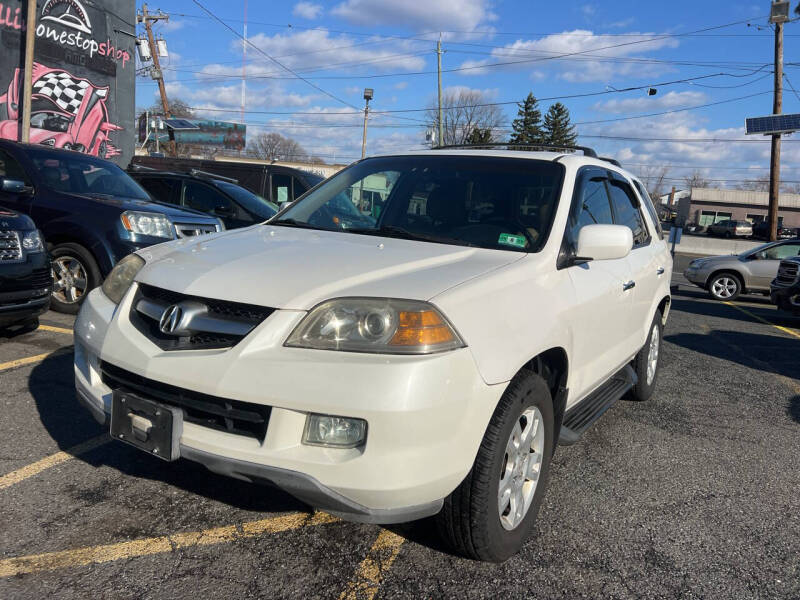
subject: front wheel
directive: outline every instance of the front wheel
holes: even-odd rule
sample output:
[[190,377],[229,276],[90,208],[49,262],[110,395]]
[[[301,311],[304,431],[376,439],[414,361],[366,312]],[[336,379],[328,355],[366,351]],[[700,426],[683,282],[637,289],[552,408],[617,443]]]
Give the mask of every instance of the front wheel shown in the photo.
[[445,541],[458,553],[475,559],[496,562],[504,561],[519,551],[532,530],[546,488],[552,454],[554,434],[553,406],[550,392],[542,378],[530,371],[524,371],[514,378],[503,395],[488,426],[472,468],[463,482],[446,500],[437,520],[440,533]]
[[716,300],[724,301],[728,301],[736,299],[741,294],[742,286],[740,279],[736,276],[730,273],[721,273],[712,277],[708,284],[708,290],[711,297]]
[[651,324],[647,340],[634,359],[632,365],[638,379],[636,384],[625,397],[631,400],[642,401],[649,400],[653,393],[657,380],[660,363],[662,332],[661,312],[657,312]]
[[92,255],[83,247],[77,244],[66,243],[56,246],[52,251],[53,290],[51,298],[51,305],[54,311],[70,314],[76,314],[89,291],[101,284],[101,276],[98,265]]

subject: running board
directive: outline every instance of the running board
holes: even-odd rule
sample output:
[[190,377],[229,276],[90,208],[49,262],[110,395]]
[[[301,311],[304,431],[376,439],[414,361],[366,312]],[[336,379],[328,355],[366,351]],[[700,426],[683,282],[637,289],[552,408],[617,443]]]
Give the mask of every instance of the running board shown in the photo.
[[599,388],[586,398],[565,413],[559,436],[559,445],[571,445],[578,441],[584,432],[596,421],[618,400],[637,383],[638,379],[631,365],[627,365],[613,376]]

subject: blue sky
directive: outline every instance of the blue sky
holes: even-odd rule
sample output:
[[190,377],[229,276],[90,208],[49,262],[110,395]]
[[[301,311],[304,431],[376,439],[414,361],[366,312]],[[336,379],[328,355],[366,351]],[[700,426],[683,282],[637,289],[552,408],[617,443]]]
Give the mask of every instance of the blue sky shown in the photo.
[[[248,40],[308,81],[301,80],[252,48],[247,48],[247,93],[244,119],[250,135],[273,130],[296,139],[309,151],[330,161],[347,162],[361,155],[361,116],[348,113],[363,107],[363,87],[375,88],[367,153],[420,148],[424,143],[424,112],[382,112],[426,108],[436,98],[435,41],[443,32],[443,87],[479,90],[487,102],[520,102],[531,90],[539,99],[594,94],[583,98],[564,98],[584,143],[642,173],[669,164],[669,182],[680,186],[680,179],[696,168],[721,187],[735,185],[738,180],[767,175],[769,143],[691,142],[685,140],[744,139],[744,117],[771,114],[773,35],[766,22],[770,2],[675,1],[671,3],[514,0],[351,0],[287,2],[248,0]],[[167,40],[171,56],[163,65],[170,95],[185,100],[201,114],[231,120],[241,120],[242,41],[190,0],[161,0],[156,6],[171,14],[170,22],[155,27]],[[204,6],[240,34],[243,27],[244,0],[200,0]],[[782,163],[784,180],[800,181],[800,143],[785,142]],[[795,62],[800,41],[800,21],[786,25],[785,61]],[[149,106],[157,97],[157,88],[148,77],[137,79],[137,106]],[[800,100],[785,81],[784,112],[800,112]],[[800,90],[800,68],[787,64],[787,79]],[[516,114],[516,105],[501,105],[508,126]],[[659,93],[649,97],[643,89],[621,92],[614,90],[653,85]],[[541,100],[543,112],[553,100]]]

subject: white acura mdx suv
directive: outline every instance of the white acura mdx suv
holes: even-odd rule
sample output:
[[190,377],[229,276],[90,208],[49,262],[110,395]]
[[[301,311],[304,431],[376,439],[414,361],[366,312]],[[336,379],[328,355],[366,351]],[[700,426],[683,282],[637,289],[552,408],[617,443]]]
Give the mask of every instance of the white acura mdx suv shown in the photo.
[[582,148],[579,152],[444,149],[367,158],[323,182],[266,224],[148,247],[120,261],[101,288],[88,295],[75,325],[75,373],[78,398],[118,438],[164,460],[189,459],[219,474],[276,485],[310,505],[357,522],[392,523],[436,515],[442,535],[460,554],[498,562],[517,552],[531,531],[544,494],[555,445],[573,443],[618,398],[648,399],[656,384],[663,327],[669,310],[672,263],[650,200],[640,182],[616,164]]

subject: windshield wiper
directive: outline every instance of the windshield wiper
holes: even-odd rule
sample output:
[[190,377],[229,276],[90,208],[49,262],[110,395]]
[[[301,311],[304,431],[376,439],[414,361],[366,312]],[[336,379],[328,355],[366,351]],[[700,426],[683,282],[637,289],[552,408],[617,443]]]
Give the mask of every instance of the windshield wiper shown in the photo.
[[398,226],[388,225],[384,225],[379,228],[354,228],[343,230],[352,233],[381,236],[436,243],[459,245],[473,247],[476,245],[460,239],[425,234],[413,232]]
[[286,226],[310,229],[328,231],[332,231],[326,228],[315,226],[306,222],[298,221],[292,218],[286,218],[273,221],[269,221],[265,224],[272,225],[282,225]]

